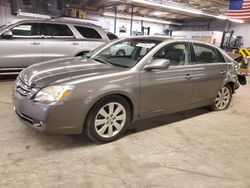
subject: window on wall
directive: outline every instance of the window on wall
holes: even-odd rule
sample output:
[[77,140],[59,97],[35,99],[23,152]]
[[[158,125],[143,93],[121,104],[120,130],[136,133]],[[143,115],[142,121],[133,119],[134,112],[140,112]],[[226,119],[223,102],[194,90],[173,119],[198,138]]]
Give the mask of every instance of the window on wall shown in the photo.
[[67,25],[57,24],[45,24],[45,34],[47,37],[58,38],[72,38],[74,37],[73,33],[69,28]]
[[223,57],[219,51],[219,50],[211,46],[206,45],[202,44],[194,44],[194,48],[196,63],[199,64],[216,63],[226,62],[225,61]]
[[98,32],[94,29],[86,27],[79,26],[75,26],[75,27],[82,36],[86,38],[98,39],[102,39],[102,38]]
[[35,37],[39,37],[40,35],[40,24],[34,23],[26,23],[24,24],[23,24],[13,27],[11,30],[13,34],[13,37],[18,38],[24,38]]
[[189,47],[188,43],[175,43],[173,44],[169,44],[160,50],[154,55],[154,59],[167,59],[170,61],[170,65],[173,66],[183,65],[187,65],[191,64],[190,48]]

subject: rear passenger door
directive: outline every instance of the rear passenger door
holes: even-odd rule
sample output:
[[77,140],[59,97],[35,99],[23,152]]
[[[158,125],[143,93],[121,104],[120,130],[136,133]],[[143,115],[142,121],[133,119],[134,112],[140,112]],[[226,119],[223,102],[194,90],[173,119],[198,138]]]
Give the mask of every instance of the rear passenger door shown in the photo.
[[81,45],[80,41],[77,41],[76,38],[71,30],[68,26],[69,25],[61,24],[57,24],[45,23],[43,28],[44,32],[43,47],[43,60],[45,61],[53,59],[58,58],[73,56],[77,55],[81,50]]
[[194,53],[193,60],[195,64],[194,67],[193,72],[194,88],[194,92],[192,100],[193,103],[203,103],[209,102],[214,98],[221,87],[225,78],[226,78],[227,65],[224,58],[223,57],[218,49],[212,46],[204,44],[198,43],[194,43],[193,45]]
[[93,50],[100,46],[106,42],[102,37],[100,33],[95,29],[90,27],[84,26],[77,26],[75,25],[76,30],[78,31],[83,38],[81,39],[81,43],[83,50],[83,51],[88,52]]

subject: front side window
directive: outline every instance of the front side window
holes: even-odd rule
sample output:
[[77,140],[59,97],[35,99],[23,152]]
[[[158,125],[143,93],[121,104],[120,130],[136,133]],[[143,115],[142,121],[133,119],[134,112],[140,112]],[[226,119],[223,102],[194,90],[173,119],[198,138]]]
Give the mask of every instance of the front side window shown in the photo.
[[79,26],[75,26],[75,27],[80,34],[85,38],[98,39],[102,39],[102,38],[98,32],[94,29],[86,27]]
[[11,30],[14,38],[30,38],[39,37],[41,33],[40,24],[36,23],[27,23],[23,24],[13,27]]
[[101,49],[96,50],[96,53],[91,53],[91,59],[95,59],[94,60],[106,62],[117,66],[127,67],[128,68],[132,67],[138,63],[143,57],[157,45],[161,42],[159,41],[152,40],[138,39],[123,39],[125,40],[114,42],[112,42],[107,44]]
[[219,51],[215,48],[214,47],[202,44],[194,44],[193,47],[194,45],[195,58],[196,64],[205,64],[216,63],[225,62],[224,58],[223,57]]
[[161,49],[155,54],[153,58],[156,59],[168,59],[170,62],[170,66],[188,65],[191,64],[191,58],[190,49],[188,43],[176,43],[172,44],[169,44]]
[[56,38],[73,38],[74,36],[72,32],[68,26],[67,25],[55,24],[45,24],[45,34],[47,37]]

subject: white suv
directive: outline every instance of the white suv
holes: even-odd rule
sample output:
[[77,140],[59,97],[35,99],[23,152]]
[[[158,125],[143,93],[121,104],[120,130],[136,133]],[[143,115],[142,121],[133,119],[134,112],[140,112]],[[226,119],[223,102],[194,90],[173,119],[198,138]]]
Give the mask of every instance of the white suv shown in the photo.
[[22,69],[34,63],[60,58],[72,56],[77,56],[85,54],[110,40],[105,32],[101,27],[88,23],[67,21],[41,20],[23,20],[0,29],[0,75],[13,74],[17,74]]

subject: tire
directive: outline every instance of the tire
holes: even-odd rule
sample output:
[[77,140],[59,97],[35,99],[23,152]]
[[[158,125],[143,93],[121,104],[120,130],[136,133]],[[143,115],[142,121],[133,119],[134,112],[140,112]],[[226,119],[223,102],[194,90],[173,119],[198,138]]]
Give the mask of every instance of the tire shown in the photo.
[[223,86],[219,91],[217,95],[214,99],[211,106],[209,107],[214,111],[220,111],[228,109],[229,105],[230,106],[232,98],[232,92],[233,94],[231,86],[227,84],[228,85]]
[[124,50],[119,50],[116,52],[116,56],[125,56],[126,54]]
[[[102,99],[95,104],[89,112],[86,119],[84,127],[84,131],[85,133],[92,141],[105,143],[114,141],[121,137],[126,130],[130,123],[131,115],[131,111],[130,107],[128,103],[123,97],[114,95],[115,96],[110,96]],[[112,113],[109,111],[113,109]]]

